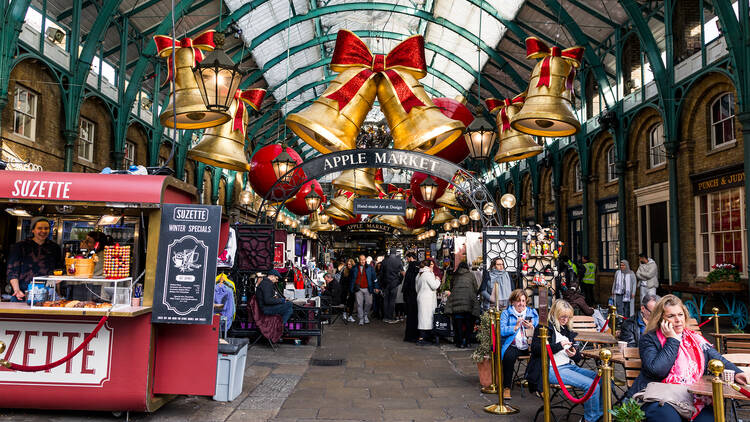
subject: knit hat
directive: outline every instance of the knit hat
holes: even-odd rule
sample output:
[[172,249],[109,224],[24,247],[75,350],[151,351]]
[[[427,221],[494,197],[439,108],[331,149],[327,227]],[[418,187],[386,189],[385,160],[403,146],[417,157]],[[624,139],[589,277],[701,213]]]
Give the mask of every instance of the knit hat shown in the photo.
[[275,276],[280,278],[281,276],[281,274],[275,269],[269,270],[267,274],[270,276]]
[[32,230],[34,229],[36,224],[39,222],[43,221],[48,223],[48,225],[50,225],[49,221],[47,218],[40,216],[36,216],[38,217],[34,217],[31,219],[30,230]]

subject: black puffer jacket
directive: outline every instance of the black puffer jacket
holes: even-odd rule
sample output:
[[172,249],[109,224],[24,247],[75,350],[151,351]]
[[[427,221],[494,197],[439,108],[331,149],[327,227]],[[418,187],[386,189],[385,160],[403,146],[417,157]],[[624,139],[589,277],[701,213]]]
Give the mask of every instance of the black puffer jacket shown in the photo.
[[[535,328],[531,346],[531,356],[526,369],[525,377],[528,382],[528,387],[531,392],[542,392],[542,370],[541,359],[542,353],[547,353],[546,351],[542,351],[540,335],[541,324]],[[550,321],[548,324],[548,342],[553,354],[557,353],[563,349],[562,344],[557,342],[556,333],[553,325]],[[569,341],[574,342],[577,335],[577,333],[568,329],[567,326],[561,326],[560,333],[569,339]],[[576,354],[570,359],[578,363],[582,358],[580,350],[576,349]],[[553,371],[550,365],[550,373]]]
[[459,268],[453,276],[451,291],[445,306],[445,313],[452,314],[467,313],[471,313],[474,307],[474,303],[478,293],[475,276],[468,270],[464,268]]

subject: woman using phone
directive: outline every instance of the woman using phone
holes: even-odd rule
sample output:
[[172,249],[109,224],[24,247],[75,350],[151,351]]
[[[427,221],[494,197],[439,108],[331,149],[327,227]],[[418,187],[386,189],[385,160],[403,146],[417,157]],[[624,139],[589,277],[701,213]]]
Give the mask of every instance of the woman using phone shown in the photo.
[[[590,388],[596,375],[594,371],[577,366],[574,362],[578,362],[583,358],[573,343],[578,333],[572,331],[573,307],[564,300],[558,299],[553,302],[548,315],[548,343],[554,356],[554,362],[558,369],[562,382],[573,387],[586,391]],[[541,349],[540,327],[535,328],[531,349],[531,358],[527,368],[527,378],[530,390],[540,393],[542,389],[541,370],[541,355],[548,352]],[[600,385],[597,385],[592,395],[584,404],[584,417],[581,422],[596,422],[603,414],[600,392]],[[558,383],[555,373],[550,366],[549,375],[549,383]]]
[[515,289],[510,293],[509,300],[511,305],[502,312],[500,319],[500,332],[502,344],[501,352],[502,356],[503,372],[503,379],[502,381],[504,398],[511,398],[511,391],[514,365],[519,356],[529,356],[529,342],[525,330],[534,328],[538,325],[539,319],[536,310],[527,307],[527,303],[528,299],[523,289]]
[[[708,374],[708,362],[712,359],[720,359],[728,370],[735,370],[735,381],[739,384],[747,384],[748,376],[720,355],[704,337],[686,328],[688,310],[680,299],[673,295],[667,295],[660,300],[652,313],[640,342],[639,349],[642,365],[640,374],[628,391],[628,396],[635,395],[646,403],[642,406],[646,416],[646,421],[670,422],[680,422],[686,420],[705,422],[714,420],[710,397],[694,395],[687,392],[687,386],[700,380],[703,375]],[[649,383],[673,384],[675,386],[652,386],[648,388]],[[665,402],[663,406],[658,403]]]

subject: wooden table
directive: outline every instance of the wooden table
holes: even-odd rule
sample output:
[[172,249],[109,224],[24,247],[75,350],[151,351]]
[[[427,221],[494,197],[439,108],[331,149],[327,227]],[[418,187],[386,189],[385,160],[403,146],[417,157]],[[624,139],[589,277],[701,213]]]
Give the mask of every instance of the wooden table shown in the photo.
[[586,342],[602,344],[617,344],[618,340],[609,332],[579,332],[574,341],[582,342]]
[[[706,375],[698,382],[688,386],[688,390],[690,393],[707,396],[712,396],[712,385],[711,381],[714,377],[711,375]],[[744,400],[750,400],[749,398],[725,384],[723,386],[723,394],[725,399]]]
[[[625,361],[623,354],[617,350],[611,348],[612,356],[609,363],[618,363],[624,365]],[[581,355],[587,358],[600,359],[599,355],[600,349],[589,349],[581,351]]]

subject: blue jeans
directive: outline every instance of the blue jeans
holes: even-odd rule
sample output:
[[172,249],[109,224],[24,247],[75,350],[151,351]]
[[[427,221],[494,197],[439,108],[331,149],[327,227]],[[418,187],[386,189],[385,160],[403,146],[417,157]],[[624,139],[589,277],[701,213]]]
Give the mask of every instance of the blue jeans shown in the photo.
[[[594,371],[579,367],[574,364],[566,364],[558,367],[561,379],[566,385],[573,386],[584,391],[588,391],[596,375]],[[593,422],[598,420],[603,414],[600,391],[600,386],[597,385],[592,395],[584,404],[584,419],[588,422]],[[553,369],[550,366],[549,373],[549,379],[550,383],[558,383]]]
[[265,306],[261,309],[264,315],[281,315],[283,324],[285,325],[292,314],[293,310],[292,302],[287,301],[283,303],[275,305]]

